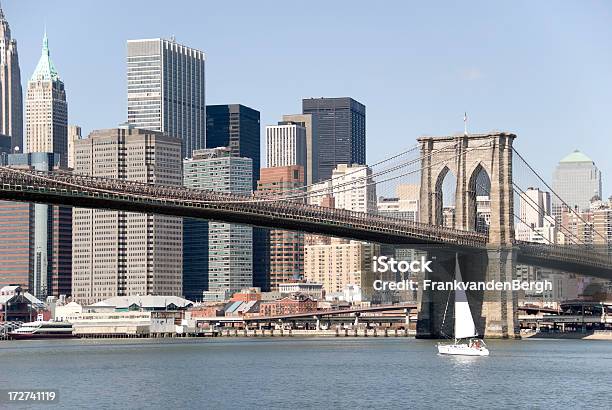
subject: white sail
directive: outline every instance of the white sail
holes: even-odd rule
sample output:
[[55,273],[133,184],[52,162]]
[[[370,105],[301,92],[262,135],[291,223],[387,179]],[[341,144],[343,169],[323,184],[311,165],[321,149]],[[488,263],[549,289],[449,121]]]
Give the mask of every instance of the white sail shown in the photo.
[[[454,335],[455,339],[467,338],[477,336],[474,322],[467,298],[465,290],[457,289],[455,292],[455,304],[454,306],[455,312]],[[457,283],[461,283],[462,279],[459,264],[458,257],[456,256],[455,274]]]

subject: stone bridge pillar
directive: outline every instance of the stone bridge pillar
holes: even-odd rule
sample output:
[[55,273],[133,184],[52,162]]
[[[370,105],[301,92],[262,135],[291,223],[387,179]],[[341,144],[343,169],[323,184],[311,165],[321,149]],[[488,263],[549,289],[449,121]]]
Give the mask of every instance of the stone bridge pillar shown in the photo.
[[[452,337],[454,330],[454,292],[442,290],[423,290],[423,279],[439,282],[452,282],[455,278],[455,253],[441,248],[428,250],[428,258],[434,261],[431,265],[433,272],[427,274],[421,278],[418,294],[417,338],[435,338]],[[468,290],[466,293],[478,335],[488,338],[518,338],[519,334],[517,293],[510,290]],[[463,282],[512,282],[516,268],[515,253],[512,249],[501,250],[492,249],[486,250],[460,253],[458,256]]]
[[[477,177],[483,170],[489,177],[490,182],[489,193],[491,209],[487,248],[480,251],[460,251],[459,259],[464,282],[471,281],[511,281],[515,276],[516,255],[513,249],[514,231],[514,218],[512,172],[512,164],[514,133],[497,133],[419,138],[422,162],[419,221],[433,225],[443,225],[443,203],[442,187],[445,176],[451,171],[457,178],[455,193],[455,229],[475,231],[477,219],[476,205]],[[476,327],[480,334],[486,337],[517,337],[518,331],[516,292],[508,291],[467,292]],[[419,290],[419,321],[417,325],[417,337],[438,337],[453,334],[453,324],[454,296],[442,291],[424,291]],[[445,248],[441,246],[428,252],[430,258],[436,259],[434,272],[424,279],[439,281],[454,281],[455,249],[451,247]],[[446,320],[442,319],[446,309]]]

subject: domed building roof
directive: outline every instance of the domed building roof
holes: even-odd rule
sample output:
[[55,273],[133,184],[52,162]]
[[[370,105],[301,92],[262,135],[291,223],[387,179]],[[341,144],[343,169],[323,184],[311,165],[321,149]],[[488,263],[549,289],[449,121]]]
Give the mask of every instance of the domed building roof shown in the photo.
[[569,163],[586,162],[593,163],[593,160],[579,150],[575,150],[560,161],[560,163]]

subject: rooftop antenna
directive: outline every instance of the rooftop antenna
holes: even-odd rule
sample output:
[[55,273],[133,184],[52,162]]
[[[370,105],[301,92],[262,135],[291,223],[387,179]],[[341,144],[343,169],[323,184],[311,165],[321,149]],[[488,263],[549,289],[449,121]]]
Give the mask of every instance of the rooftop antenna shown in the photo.
[[464,135],[467,136],[468,136],[467,127],[467,112],[464,112],[464,120],[463,118],[464,124]]

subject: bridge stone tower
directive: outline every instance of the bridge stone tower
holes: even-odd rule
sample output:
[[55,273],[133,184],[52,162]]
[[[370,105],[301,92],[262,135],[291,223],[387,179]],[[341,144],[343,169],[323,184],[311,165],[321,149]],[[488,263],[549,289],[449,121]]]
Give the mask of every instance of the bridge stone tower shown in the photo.
[[[422,137],[418,139],[421,149],[422,167],[420,194],[420,222],[443,226],[443,205],[442,184],[449,171],[456,176],[454,228],[467,231],[475,231],[477,222],[476,196],[478,175],[483,171],[489,175],[490,183],[489,192],[491,206],[490,211],[491,215],[487,249],[481,252],[467,251],[458,253],[463,281],[510,281],[515,277],[516,256],[513,250],[514,230],[514,221],[512,172],[513,142],[517,135],[498,132],[486,134],[476,134],[440,137]],[[468,298],[478,331],[486,337],[517,337],[519,333],[516,295],[509,291],[468,292]],[[444,321],[444,311],[449,297],[447,292],[431,291],[421,293],[417,336],[422,337],[438,337],[441,333],[452,335],[452,320]],[[454,280],[454,252],[441,248],[428,251],[436,267],[430,279],[443,281]],[[452,311],[447,311],[447,317],[452,318]]]

